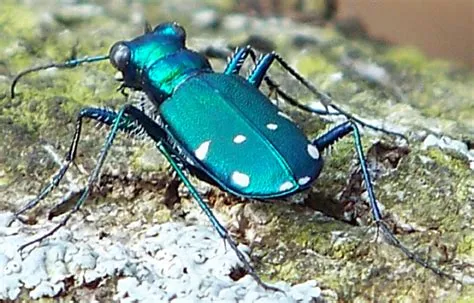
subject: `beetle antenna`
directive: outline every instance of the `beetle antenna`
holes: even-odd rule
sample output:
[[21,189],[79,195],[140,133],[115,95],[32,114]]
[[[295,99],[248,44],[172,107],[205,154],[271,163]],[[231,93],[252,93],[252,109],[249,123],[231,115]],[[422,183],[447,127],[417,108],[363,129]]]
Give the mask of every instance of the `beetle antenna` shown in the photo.
[[110,57],[107,55],[100,55],[102,56],[86,57],[78,59],[69,60],[61,63],[52,63],[31,68],[25,70],[19,73],[14,79],[11,86],[10,92],[12,100],[15,96],[15,88],[18,81],[24,76],[30,73],[51,68],[60,68],[58,69],[67,68],[73,68],[84,63],[89,63],[101,61],[108,59]]

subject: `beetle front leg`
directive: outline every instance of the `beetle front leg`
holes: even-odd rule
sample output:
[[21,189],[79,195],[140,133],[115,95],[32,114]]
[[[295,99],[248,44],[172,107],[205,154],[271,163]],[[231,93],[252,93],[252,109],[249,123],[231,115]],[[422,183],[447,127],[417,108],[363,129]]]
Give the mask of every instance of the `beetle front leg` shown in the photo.
[[78,115],[76,119],[75,132],[70,146],[63,163],[57,172],[53,176],[50,181],[40,192],[33,200],[31,200],[21,208],[14,213],[15,217],[17,217],[25,212],[30,209],[34,207],[42,200],[56,187],[57,187],[72,163],[75,160],[77,148],[81,133],[83,118],[93,118],[90,114],[90,110],[93,108],[86,108],[81,111]]
[[[87,198],[93,185],[98,178],[108,152],[116,135],[119,130],[130,131],[137,129],[137,126],[131,121],[126,119],[122,120],[123,117],[128,107],[126,104],[118,113],[101,109],[93,108],[86,108],[82,110],[78,117],[78,121],[81,121],[84,116],[92,118],[106,124],[112,124],[112,128],[102,149],[95,168],[89,178],[86,187],[81,191],[82,193],[72,209],[55,227],[42,236],[24,244],[19,247],[19,251],[35,243],[41,242],[44,239],[52,235],[69,221],[73,214],[78,211]],[[82,122],[77,122],[79,126],[76,131],[77,136],[74,137],[70,150],[70,156],[67,162],[70,162],[64,169],[60,169],[57,180],[59,180],[63,177],[65,172],[74,158],[80,134],[80,126]],[[50,186],[48,186],[42,191],[43,195],[39,197],[42,198],[54,188],[54,183],[50,183]],[[35,203],[28,203],[26,209],[29,209],[38,203],[41,199],[34,199]]]
[[[17,217],[27,211],[34,207],[50,193],[53,189],[57,187],[75,159],[77,153],[77,149],[81,134],[83,119],[86,118],[96,120],[102,123],[109,124],[113,121],[116,113],[110,110],[92,107],[87,107],[80,111],[76,119],[75,131],[69,149],[61,166],[58,170],[52,177],[50,182],[41,190],[37,196],[14,213],[14,216]],[[128,132],[132,132],[134,128],[129,126],[126,129],[126,125],[122,123],[121,130]],[[55,209],[60,209],[63,204],[70,199],[62,199],[64,200],[53,208]]]
[[415,253],[409,249],[397,238],[389,227],[383,220],[382,215],[375,196],[364,153],[360,137],[360,133],[356,124],[352,121],[348,121],[335,127],[319,137],[311,141],[321,152],[332,145],[340,139],[352,133],[353,134],[354,144],[356,150],[364,181],[369,198],[369,202],[371,209],[373,218],[378,228],[380,228],[386,240],[392,245],[398,248],[405,256],[422,266],[432,271],[438,275],[445,277],[454,281],[458,281],[453,276],[428,263]]

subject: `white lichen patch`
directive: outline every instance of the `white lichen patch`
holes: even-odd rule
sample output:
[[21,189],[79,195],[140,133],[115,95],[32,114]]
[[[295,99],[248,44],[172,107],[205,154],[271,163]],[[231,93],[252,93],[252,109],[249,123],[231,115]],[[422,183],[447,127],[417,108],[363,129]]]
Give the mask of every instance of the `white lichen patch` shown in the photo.
[[[67,292],[72,279],[74,288],[96,281],[103,281],[111,277],[117,278],[116,292],[111,299],[123,302],[142,302],[146,301],[161,302],[207,302],[211,301],[228,302],[253,302],[258,300],[280,302],[310,302],[315,298],[319,298],[321,292],[314,280],[293,286],[283,282],[273,283],[285,293],[264,290],[248,275],[235,282],[229,276],[230,271],[239,264],[239,260],[231,249],[225,247],[223,242],[211,227],[197,225],[187,226],[182,223],[167,223],[156,225],[143,225],[139,228],[121,231],[128,234],[127,241],[115,241],[113,236],[100,238],[96,235],[82,233],[77,237],[66,227],[57,234],[38,245],[25,250],[21,257],[16,248],[33,237],[42,234],[51,227],[53,223],[31,226],[16,222],[8,226],[11,213],[0,213],[0,300],[14,300],[24,291],[33,299],[56,296]],[[243,245],[238,247],[246,256],[250,250]],[[87,222],[83,222],[81,227],[86,228]]]

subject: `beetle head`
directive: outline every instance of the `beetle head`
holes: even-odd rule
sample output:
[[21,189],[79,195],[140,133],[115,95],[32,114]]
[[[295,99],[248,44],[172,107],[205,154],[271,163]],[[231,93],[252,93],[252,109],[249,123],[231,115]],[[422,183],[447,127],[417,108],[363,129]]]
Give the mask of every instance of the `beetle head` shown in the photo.
[[110,62],[116,69],[122,73],[123,86],[141,89],[143,71],[147,68],[152,65],[158,60],[185,47],[186,34],[184,28],[175,22],[168,22],[157,25],[151,32],[146,32],[142,35],[130,41],[119,41],[112,46],[109,53]]

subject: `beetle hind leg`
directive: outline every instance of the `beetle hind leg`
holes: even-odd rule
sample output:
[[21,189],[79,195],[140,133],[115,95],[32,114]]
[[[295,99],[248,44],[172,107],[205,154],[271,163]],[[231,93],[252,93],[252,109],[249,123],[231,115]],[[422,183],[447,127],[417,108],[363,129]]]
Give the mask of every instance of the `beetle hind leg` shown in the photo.
[[369,202],[373,218],[378,228],[381,230],[384,237],[389,243],[397,248],[407,257],[422,266],[432,271],[438,275],[452,280],[457,281],[453,276],[430,264],[408,248],[397,238],[389,227],[384,221],[374,193],[373,187],[367,166],[366,160],[362,146],[359,129],[353,121],[347,121],[335,127],[319,137],[311,141],[321,152],[332,145],[340,139],[352,133],[354,141],[354,145],[356,150],[366,189],[369,197]]
[[[291,105],[296,107],[304,111],[321,115],[340,115],[344,116],[348,119],[356,122],[365,127],[384,133],[402,138],[408,142],[407,138],[403,134],[372,125],[365,122],[339,107],[338,105],[334,104],[332,98],[327,94],[319,90],[295,70],[276,52],[272,52],[264,55],[257,61],[255,53],[251,48],[248,52],[255,64],[255,66],[248,78],[249,82],[257,87],[259,87],[262,81],[265,81],[267,85],[286,101]],[[319,99],[325,109],[325,110],[318,109],[300,102],[280,88],[278,84],[275,82],[266,74],[274,61],[277,61],[284,70],[285,70]],[[332,111],[329,110],[331,107]]]

